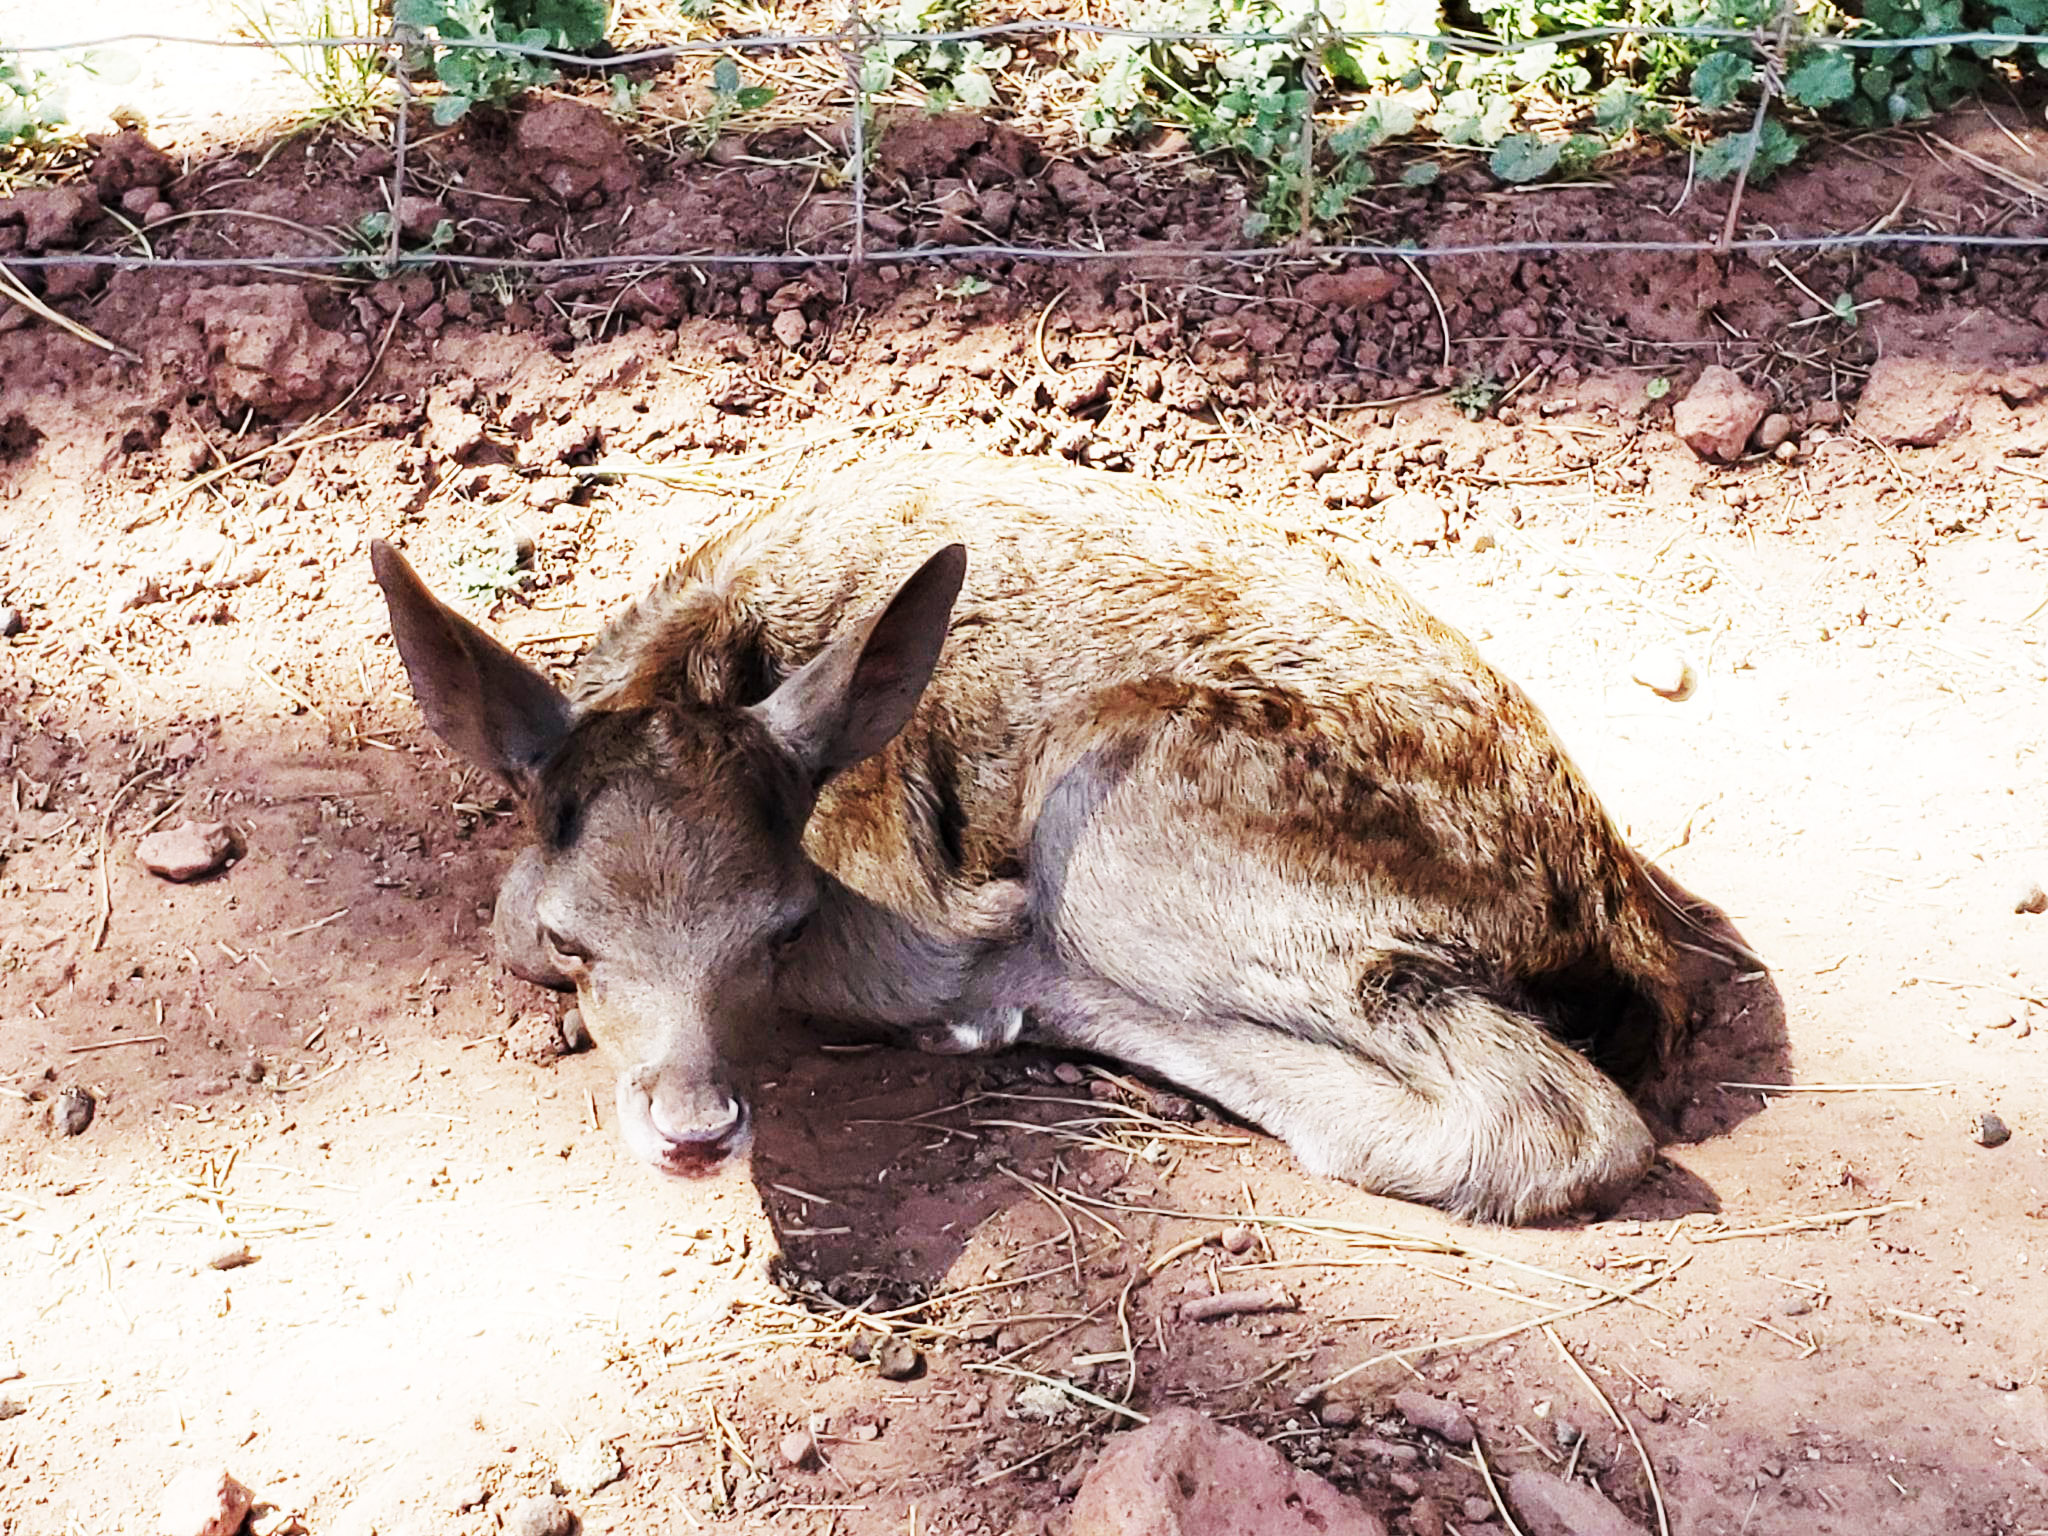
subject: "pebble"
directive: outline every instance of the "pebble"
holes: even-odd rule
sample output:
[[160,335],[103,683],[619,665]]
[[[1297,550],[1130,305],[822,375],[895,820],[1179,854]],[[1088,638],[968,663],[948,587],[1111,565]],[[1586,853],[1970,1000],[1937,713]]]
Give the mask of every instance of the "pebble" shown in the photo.
[[11,1398],[0,1397],[0,1421],[5,1421],[23,1415],[28,1411],[26,1404]]
[[174,828],[151,834],[141,839],[137,846],[137,856],[152,873],[175,882],[186,882],[210,876],[224,867],[237,852],[238,840],[232,829],[224,823],[197,823],[186,821]]
[[1085,1075],[1079,1067],[1069,1062],[1059,1062],[1052,1067],[1052,1075],[1057,1082],[1069,1086],[1078,1086],[1084,1081]]
[[1972,1123],[1971,1136],[1978,1145],[1988,1148],[1994,1148],[2004,1144],[2011,1138],[2011,1130],[1996,1112],[1986,1111],[1976,1116]]
[[1674,648],[1663,645],[1653,645],[1639,652],[1632,665],[1633,680],[1664,698],[1675,701],[1682,700],[1692,694],[1694,683],[1693,670],[1684,656]]
[[1247,1226],[1235,1225],[1224,1230],[1220,1239],[1222,1247],[1231,1255],[1241,1255],[1249,1251],[1255,1244],[1254,1234]]
[[1475,1429],[1469,1417],[1457,1405],[1419,1391],[1407,1390],[1396,1394],[1393,1400],[1394,1407],[1411,1426],[1431,1432],[1454,1444],[1466,1447],[1475,1440]]
[[1660,1393],[1648,1392],[1638,1396],[1636,1400],[1637,1410],[1647,1421],[1661,1423],[1666,1419],[1670,1410],[1669,1402]]
[[1780,412],[1773,412],[1765,416],[1753,434],[1752,441],[1759,450],[1771,452],[1787,442],[1793,433],[1794,425],[1790,416]]
[[86,1088],[74,1086],[65,1089],[56,1099],[53,1114],[53,1125],[62,1135],[75,1136],[82,1134],[92,1123],[96,1109],[96,1100]]
[[1388,1474],[1389,1485],[1402,1494],[1411,1498],[1420,1494],[1422,1485],[1418,1479],[1409,1474],[1396,1471]]
[[1584,1438],[1584,1431],[1570,1421],[1560,1418],[1553,1425],[1553,1437],[1559,1449],[1568,1452]]
[[1489,1499],[1478,1496],[1471,1496],[1462,1501],[1462,1511],[1467,1521],[1475,1523],[1483,1522],[1491,1519],[1495,1508]]
[[564,1501],[550,1493],[529,1498],[512,1507],[503,1519],[502,1530],[505,1536],[569,1536],[575,1526],[575,1514]]
[[559,1023],[559,1035],[566,1054],[580,1054],[592,1048],[593,1040],[579,1008],[572,1007],[564,1013]]
[[165,1489],[159,1507],[158,1536],[231,1536],[243,1526],[252,1504],[251,1492],[231,1475],[222,1469],[194,1466],[178,1474]]
[[1317,1417],[1322,1424],[1332,1429],[1347,1429],[1353,1427],[1359,1422],[1360,1412],[1355,1404],[1345,1401],[1330,1401],[1322,1404],[1317,1411]]
[[2013,909],[2015,913],[2023,915],[2040,915],[2048,912],[2048,893],[2039,882],[2028,882],[2016,895]]
[[880,1438],[881,1430],[879,1425],[871,1422],[865,1422],[852,1425],[846,1430],[846,1437],[849,1441],[857,1443],[872,1443]]
[[922,1354],[906,1340],[894,1336],[882,1340],[873,1347],[872,1356],[878,1373],[884,1380],[901,1381],[913,1379],[921,1373],[924,1364]]
[[562,1460],[557,1469],[562,1485],[579,1497],[588,1495],[618,1480],[623,1474],[623,1464],[617,1448],[599,1435],[591,1435],[582,1441]]
[[1630,1520],[1597,1489],[1585,1483],[1569,1482],[1553,1473],[1527,1469],[1508,1478],[1507,1498],[1528,1536],[1642,1536],[1642,1528]]
[[0,638],[12,638],[22,633],[25,627],[25,621],[20,609],[10,607],[0,607]]
[[246,1266],[256,1261],[255,1257],[246,1242],[234,1241],[214,1250],[206,1260],[207,1267],[219,1271],[227,1271]]
[[803,1468],[812,1460],[816,1450],[815,1438],[809,1431],[799,1429],[784,1435],[779,1442],[778,1450],[783,1463],[789,1468]]
[[1779,1308],[1781,1316],[1800,1316],[1808,1314],[1811,1310],[1811,1303],[1804,1297],[1794,1296],[1782,1301]]

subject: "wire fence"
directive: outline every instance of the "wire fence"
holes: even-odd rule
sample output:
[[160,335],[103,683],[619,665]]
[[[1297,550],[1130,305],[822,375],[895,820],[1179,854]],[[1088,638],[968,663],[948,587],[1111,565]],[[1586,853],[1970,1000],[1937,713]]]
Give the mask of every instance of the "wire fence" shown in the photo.
[[[1418,262],[1452,258],[1616,254],[1685,255],[1787,252],[1824,253],[1936,245],[1961,250],[2042,250],[2048,235],[1931,232],[1889,229],[1740,232],[1740,211],[1770,112],[1782,96],[1786,61],[1797,50],[1877,53],[1948,49],[2034,49],[2048,63],[2048,36],[1968,29],[1902,38],[1803,32],[1787,0],[1767,27],[1598,25],[1527,38],[1333,26],[1313,10],[1303,24],[1283,30],[1141,27],[1083,20],[1021,19],[939,30],[907,31],[872,25],[853,0],[842,25],[832,31],[749,33],[674,40],[597,55],[494,39],[429,37],[399,24],[380,34],[277,37],[206,37],[140,32],[0,48],[0,56],[80,53],[125,45],[162,44],[229,49],[368,51],[385,58],[399,108],[393,115],[393,164],[384,192],[393,215],[384,262],[386,268],[498,271],[540,277],[689,269],[857,267],[870,262],[897,264],[1174,262],[1189,264],[1354,259]],[[1435,243],[1362,239],[1218,244],[1147,241],[1117,247],[993,241],[870,248],[869,109],[879,93],[864,85],[861,59],[875,46],[1002,42],[1063,37],[1175,44],[1314,47],[1336,44],[1401,44],[1472,57],[1506,57],[1527,51],[1633,40],[1677,40],[1746,45],[1759,55],[1758,96],[1718,237],[1686,239],[1567,238]],[[408,124],[419,97],[407,63],[425,50],[510,56],[553,67],[606,72],[716,55],[836,50],[845,72],[848,215],[843,249],[815,251],[698,249],[624,254],[503,256],[405,249],[396,213],[408,195]],[[183,256],[130,251],[8,255],[0,267],[30,269],[72,266],[162,270],[315,273],[361,269],[364,253],[338,249],[330,254]],[[1304,209],[1315,172],[1309,145],[1300,153]],[[1310,70],[1309,119],[1315,112],[1316,71]]]

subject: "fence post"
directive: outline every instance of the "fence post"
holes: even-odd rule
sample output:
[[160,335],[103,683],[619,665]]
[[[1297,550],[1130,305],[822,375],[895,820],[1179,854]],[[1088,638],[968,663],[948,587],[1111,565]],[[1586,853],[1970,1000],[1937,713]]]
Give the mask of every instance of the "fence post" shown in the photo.
[[393,275],[399,270],[402,257],[403,218],[402,213],[406,167],[409,115],[412,99],[407,58],[408,48],[422,41],[416,29],[398,22],[394,16],[387,38],[388,54],[398,97],[393,133],[393,166],[390,190],[390,226],[387,265]]
[[849,273],[863,265],[865,257],[866,169],[867,155],[863,69],[865,52],[864,40],[868,31],[859,0],[848,0],[846,19],[843,25],[839,44],[850,91],[850,128],[848,146],[853,163],[852,229],[848,268]]
[[1735,178],[1726,217],[1717,248],[1718,254],[1727,255],[1736,233],[1740,207],[1748,179],[1760,149],[1762,132],[1771,102],[1780,89],[1786,49],[1796,18],[1792,0],[1780,0],[1775,35],[1769,39],[1759,35],[1756,42],[1763,52],[1760,97],[1748,136],[1748,150]]

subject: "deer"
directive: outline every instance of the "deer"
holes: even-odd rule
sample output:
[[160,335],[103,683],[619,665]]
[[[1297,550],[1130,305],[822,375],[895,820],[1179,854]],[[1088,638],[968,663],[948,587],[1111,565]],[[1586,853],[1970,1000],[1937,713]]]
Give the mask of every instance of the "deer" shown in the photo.
[[754,1123],[741,1080],[746,1046],[774,1020],[827,1021],[903,1047],[957,1054],[1027,1046],[1084,1054],[1153,1075],[1283,1139],[1306,1170],[1476,1221],[1513,1224],[1615,1208],[1655,1159],[1656,1140],[1629,1089],[1672,1069],[1695,1023],[1681,958],[1684,911],[1623,837],[1530,699],[1378,567],[1321,538],[1126,475],[952,452],[914,451],[830,473],[711,537],[610,623],[576,664],[566,691],[434,595],[388,541],[369,546],[397,649],[426,722],[453,752],[506,780],[534,834],[503,878],[491,927],[504,965],[524,979],[574,993],[594,1036],[617,1062],[617,1117],[628,1149],[664,1174],[699,1177],[746,1159]]

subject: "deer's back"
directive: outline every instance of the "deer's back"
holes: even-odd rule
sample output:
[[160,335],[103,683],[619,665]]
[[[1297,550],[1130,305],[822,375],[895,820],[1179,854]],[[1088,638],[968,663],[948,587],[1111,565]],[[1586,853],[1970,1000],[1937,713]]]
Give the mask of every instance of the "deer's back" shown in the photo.
[[849,472],[767,511],[693,555],[601,639],[579,674],[578,704],[588,709],[676,696],[703,702],[751,703],[856,619],[877,609],[936,547],[957,539],[969,548],[968,574],[941,665],[911,725],[884,755],[847,774],[830,789],[807,838],[820,861],[877,896],[914,906],[950,881],[973,883],[1013,868],[1045,761],[1075,760],[1108,725],[1091,701],[1110,697],[1210,719],[1319,766],[1289,779],[1298,803],[1260,807],[1310,843],[1366,842],[1352,822],[1359,798],[1394,799],[1435,865],[1529,886],[1540,907],[1546,881],[1596,902],[1628,857],[1531,703],[1384,574],[1309,539],[1227,509],[1172,496],[1137,479],[955,454],[915,454]]

